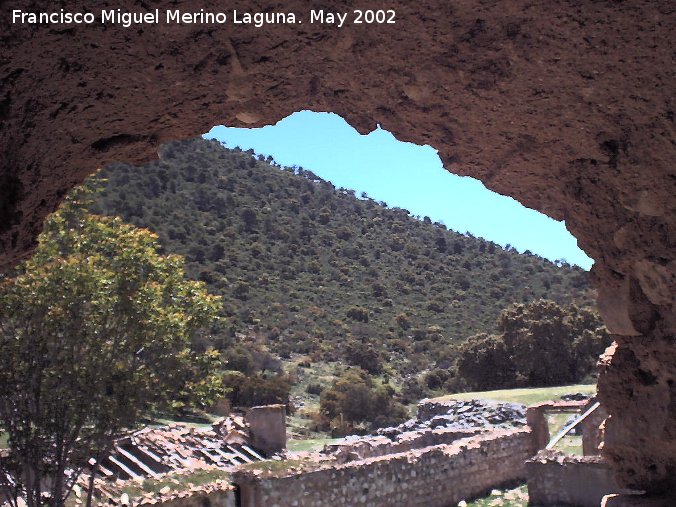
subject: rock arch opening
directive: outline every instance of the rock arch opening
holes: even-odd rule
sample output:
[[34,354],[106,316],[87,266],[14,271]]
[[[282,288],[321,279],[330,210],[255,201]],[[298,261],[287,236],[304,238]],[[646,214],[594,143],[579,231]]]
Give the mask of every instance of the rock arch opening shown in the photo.
[[458,176],[445,170],[434,147],[401,142],[388,131],[379,127],[366,135],[361,135],[339,116],[331,113],[317,113],[306,110],[292,114],[274,125],[261,128],[231,128],[221,125],[214,127],[202,137],[222,142],[226,147],[237,147],[270,157],[283,166],[299,166],[309,170],[338,187],[353,190],[358,198],[369,197],[377,201],[408,210],[412,216],[441,223],[452,230],[473,235],[522,252],[526,251],[554,261],[581,266],[588,271],[593,262],[577,245],[563,223],[555,221],[537,211],[528,209],[510,197],[500,195],[488,189],[476,178]]
[[[66,192],[94,169],[118,159],[138,164],[152,158],[160,142],[197,135],[215,124],[259,126],[272,123],[302,108],[337,112],[364,134],[379,124],[402,140],[439,147],[444,166],[452,172],[477,177],[487,186],[565,223],[596,263],[592,273],[599,292],[599,305],[609,329],[618,335],[616,348],[602,363],[599,391],[610,414],[604,451],[617,468],[623,484],[650,491],[673,491],[676,462],[676,346],[674,230],[676,222],[674,160],[673,47],[674,18],[669,1],[584,5],[523,2],[461,2],[450,7],[433,2],[391,2],[403,22],[376,31],[352,25],[337,29],[307,25],[211,27],[184,25],[130,31],[121,27],[28,27],[12,23],[7,11],[0,19],[3,53],[0,63],[0,197],[0,266],[5,269],[30,252],[45,216],[55,208]],[[292,1],[287,8],[305,11],[307,2]],[[49,2],[32,2],[31,7],[49,8]],[[158,0],[157,7],[170,8],[170,1]]]

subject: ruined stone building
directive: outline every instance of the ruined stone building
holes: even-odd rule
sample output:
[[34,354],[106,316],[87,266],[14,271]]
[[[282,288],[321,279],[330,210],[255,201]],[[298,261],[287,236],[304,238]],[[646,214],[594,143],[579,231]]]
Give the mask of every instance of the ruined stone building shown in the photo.
[[[150,504],[200,506],[205,502],[232,507],[307,507],[346,506],[391,507],[395,506],[446,507],[487,493],[494,489],[527,481],[531,504],[538,506],[574,505],[581,507],[594,507],[622,492],[607,461],[598,456],[599,439],[598,426],[606,418],[603,411],[591,410],[581,426],[584,456],[569,456],[555,450],[544,449],[550,440],[546,416],[553,413],[576,413],[598,405],[595,400],[547,402],[526,408],[520,405],[480,401],[422,400],[416,417],[396,427],[380,429],[372,436],[346,438],[317,452],[284,452],[282,440],[277,442],[277,452],[270,460],[249,447],[259,438],[251,431],[252,425],[236,418],[227,418],[211,431],[177,426],[142,430],[118,441],[113,458],[106,461],[102,478],[97,481],[97,497],[100,505],[138,505]],[[211,469],[231,472],[229,478],[219,483],[185,491],[148,493],[139,498],[128,499],[115,494],[109,485],[138,481],[143,478],[168,479],[159,470],[159,465],[167,472],[192,472]],[[254,408],[250,414],[264,424],[268,443],[283,427],[280,406]]]

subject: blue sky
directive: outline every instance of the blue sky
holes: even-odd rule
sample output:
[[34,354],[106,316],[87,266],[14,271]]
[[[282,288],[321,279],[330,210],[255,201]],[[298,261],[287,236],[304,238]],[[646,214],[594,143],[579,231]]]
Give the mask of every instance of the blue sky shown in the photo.
[[215,127],[204,136],[209,139],[215,138],[231,147],[251,148],[258,154],[271,155],[280,164],[286,166],[298,165],[310,170],[339,187],[354,189],[359,196],[363,191],[376,200],[409,210],[413,215],[428,216],[434,221],[441,221],[450,229],[484,238],[502,245],[510,244],[521,252],[529,250],[551,260],[562,259],[589,270],[593,261],[578,247],[575,239],[567,230],[564,224],[523,206],[514,199],[490,191],[480,182],[472,178],[454,175],[444,170],[436,151],[429,146],[420,146],[399,141],[389,132],[379,129],[363,137],[340,117],[334,114],[302,111],[285,118],[275,125],[256,129]]

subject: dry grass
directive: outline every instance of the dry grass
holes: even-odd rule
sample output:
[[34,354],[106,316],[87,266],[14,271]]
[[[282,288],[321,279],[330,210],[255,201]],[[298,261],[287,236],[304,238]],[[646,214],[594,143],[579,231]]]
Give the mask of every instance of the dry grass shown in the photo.
[[546,401],[559,399],[562,395],[575,393],[594,394],[596,391],[596,384],[578,384],[578,385],[538,388],[528,388],[459,393],[442,396],[434,399],[439,401],[452,399],[461,400],[480,399],[507,402],[521,403],[527,405]]

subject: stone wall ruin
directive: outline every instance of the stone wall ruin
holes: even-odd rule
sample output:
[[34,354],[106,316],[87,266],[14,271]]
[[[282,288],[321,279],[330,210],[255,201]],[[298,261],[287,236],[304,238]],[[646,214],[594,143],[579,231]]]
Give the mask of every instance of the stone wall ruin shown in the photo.
[[[549,442],[551,437],[546,415],[554,413],[582,413],[592,405],[597,399],[593,398],[585,401],[554,401],[538,403],[531,405],[527,408],[527,422],[532,431],[536,449],[540,450],[545,448]],[[602,424],[607,416],[605,409],[601,406],[578,424],[582,437],[583,456],[594,456],[599,455],[602,441]]]
[[[613,472],[606,460],[597,456],[567,456],[555,451],[541,451],[533,457],[540,444],[539,424],[525,426],[525,407],[521,405],[473,400],[464,401],[433,399],[420,401],[416,417],[396,427],[383,428],[373,435],[364,437],[350,437],[326,446],[319,452],[293,452],[264,461],[238,465],[232,476],[235,491],[220,486],[214,490],[191,492],[178,498],[188,506],[198,505],[198,498],[219,502],[234,498],[236,507],[302,507],[348,506],[391,507],[397,505],[449,506],[482,495],[493,489],[527,480],[531,505],[577,505],[581,507],[598,507],[604,495],[622,492],[613,477]],[[589,401],[553,401],[528,407],[529,422],[545,421],[545,413],[585,409]]]
[[566,456],[556,451],[540,451],[537,455],[528,460],[526,464],[528,479],[529,503],[532,507],[543,506],[570,505],[581,507],[599,507],[604,495],[618,493],[620,489],[614,478],[613,470],[604,459],[598,456]]
[[[215,124],[255,127],[270,124],[300,109],[335,112],[364,134],[379,124],[402,140],[436,147],[447,170],[478,178],[491,188],[565,223],[595,263],[592,273],[603,318],[617,339],[600,364],[599,397],[609,413],[603,453],[612,463],[622,484],[655,492],[676,490],[676,311],[676,233],[676,180],[672,166],[676,153],[673,94],[676,17],[670,0],[594,1],[486,1],[392,0],[387,6],[397,11],[398,24],[379,27],[349,24],[342,28],[314,25],[234,26],[166,25],[129,29],[118,26],[29,26],[12,24],[9,9],[49,11],[54,2],[20,0],[2,4],[0,15],[0,266],[4,270],[29,254],[46,215],[55,209],[68,190],[97,168],[114,160],[139,164],[153,157],[160,142],[199,135]],[[220,9],[223,2],[185,0],[183,10]],[[287,11],[306,13],[314,2],[290,0],[283,5]],[[232,7],[260,11],[268,2],[235,2]],[[136,1],[121,0],[114,6],[126,10],[142,9]],[[166,9],[174,5],[168,0],[151,0],[148,8]],[[334,9],[350,11],[351,2],[334,2]],[[84,10],[84,0],[73,0],[68,9]]]
[[482,435],[459,439],[449,444],[435,445],[343,463],[328,462],[310,470],[292,464],[287,469],[267,471],[258,467],[242,468],[234,474],[233,479],[239,488],[242,507],[325,507],[329,505],[336,507],[412,505],[423,505],[427,507],[444,507],[457,504],[461,500],[477,496],[501,485],[514,483],[525,478],[525,461],[532,453],[532,442],[529,429],[501,430],[497,429]]
[[286,448],[286,409],[285,405],[280,404],[253,407],[248,410],[246,414],[246,420],[251,437],[253,447],[260,450],[269,455],[282,451]]

